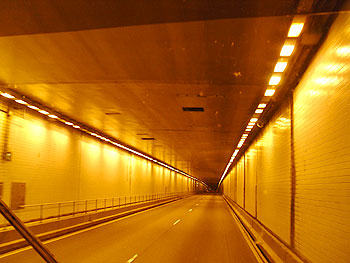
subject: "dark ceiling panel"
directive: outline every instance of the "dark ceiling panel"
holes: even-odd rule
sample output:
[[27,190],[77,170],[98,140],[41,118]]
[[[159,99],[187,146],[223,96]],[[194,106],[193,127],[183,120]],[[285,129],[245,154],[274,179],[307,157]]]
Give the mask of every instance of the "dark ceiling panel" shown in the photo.
[[25,1],[3,0],[0,3],[0,36],[20,35],[45,33],[62,32],[82,30],[152,24],[179,22],[200,21],[218,19],[253,17],[260,17],[281,16],[295,13],[298,4],[298,0],[266,0],[262,1],[250,0],[150,0],[143,1],[137,0],[120,1],[112,0],[45,0]]

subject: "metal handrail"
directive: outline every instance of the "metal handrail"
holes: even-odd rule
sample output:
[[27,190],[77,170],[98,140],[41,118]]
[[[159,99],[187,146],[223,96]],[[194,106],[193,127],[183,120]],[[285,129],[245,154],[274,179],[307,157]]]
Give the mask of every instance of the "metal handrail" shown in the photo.
[[85,214],[98,211],[128,206],[140,203],[150,202],[158,200],[162,200],[171,198],[180,197],[192,194],[192,192],[175,192],[171,193],[163,193],[127,196],[104,198],[91,199],[49,203],[35,204],[24,205],[14,212],[26,223],[33,222],[41,222],[44,220],[69,216],[74,216],[78,214]]

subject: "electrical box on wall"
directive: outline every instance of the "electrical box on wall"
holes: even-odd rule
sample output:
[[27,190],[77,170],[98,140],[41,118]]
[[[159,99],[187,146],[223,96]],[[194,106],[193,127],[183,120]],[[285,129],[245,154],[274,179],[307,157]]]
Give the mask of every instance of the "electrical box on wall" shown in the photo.
[[12,182],[11,193],[11,209],[16,210],[20,209],[21,207],[25,205],[25,187],[26,187],[25,183],[17,182]]
[[3,154],[3,159],[6,161],[12,161],[12,152],[7,152]]
[[3,196],[3,187],[4,183],[2,182],[0,182],[0,197],[2,200]]

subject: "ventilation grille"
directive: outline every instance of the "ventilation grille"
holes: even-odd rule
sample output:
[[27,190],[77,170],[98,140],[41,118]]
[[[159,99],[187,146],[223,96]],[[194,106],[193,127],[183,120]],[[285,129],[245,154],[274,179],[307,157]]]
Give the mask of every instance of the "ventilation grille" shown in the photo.
[[204,108],[202,107],[183,107],[183,109],[182,107],[183,111],[194,112],[203,112],[204,110]]

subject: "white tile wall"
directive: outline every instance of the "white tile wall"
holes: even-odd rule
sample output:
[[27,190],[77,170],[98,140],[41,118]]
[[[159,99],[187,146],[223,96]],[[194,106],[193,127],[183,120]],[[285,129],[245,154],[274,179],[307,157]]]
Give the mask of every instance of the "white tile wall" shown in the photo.
[[236,199],[237,204],[243,207],[244,203],[244,165],[244,158],[242,158],[237,164],[237,173],[236,177],[237,183],[237,201]]
[[[75,130],[63,126],[52,120],[48,120],[27,110],[12,110],[10,131],[9,150],[13,153],[12,162],[1,162],[0,171],[0,181],[4,178],[7,189],[5,199],[9,204],[10,198],[10,182],[26,182],[26,204],[38,204],[42,203],[114,197],[119,196],[139,195],[180,191],[194,190],[194,184],[181,175],[172,174],[166,169],[96,140]],[[0,124],[3,129],[4,114],[0,111]],[[0,144],[3,137],[1,135]]]
[[256,186],[257,180],[256,182],[257,172],[257,155],[258,157],[257,151],[257,147],[256,142],[254,142],[246,153],[245,156],[245,207],[246,211],[250,213],[252,216],[256,216]]
[[[300,82],[294,93],[294,139],[295,175],[296,182],[295,191],[295,233],[293,250],[309,262],[322,263],[341,263],[350,262],[350,109],[350,14],[339,15],[332,27],[327,38]],[[256,141],[249,149],[246,154],[246,210],[251,213],[254,209],[253,202],[254,196],[252,174],[255,166],[252,155],[256,149],[257,217],[265,226],[286,243],[290,242],[291,175],[291,146],[290,107],[284,107],[270,122]],[[225,194],[229,191],[225,187]]]
[[296,199],[295,246],[297,251],[312,262],[326,263],[331,262],[343,263],[350,262],[350,129],[349,121],[350,116],[350,15],[340,15],[332,27],[326,40],[319,51],[316,57],[301,81],[294,95],[295,121],[295,158],[297,182],[296,193]]
[[291,195],[291,142],[290,138],[291,134],[290,125],[290,108],[286,107],[274,117],[266,127],[256,142],[258,148],[257,167],[257,217],[260,221],[277,235],[282,240],[289,245],[290,241],[290,217]]

